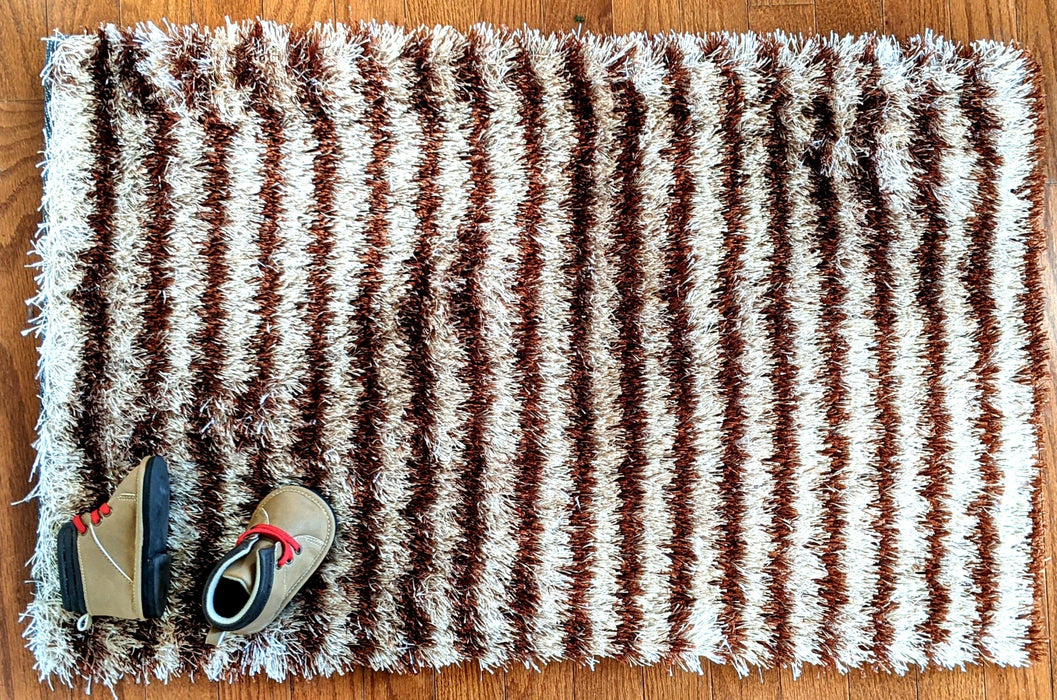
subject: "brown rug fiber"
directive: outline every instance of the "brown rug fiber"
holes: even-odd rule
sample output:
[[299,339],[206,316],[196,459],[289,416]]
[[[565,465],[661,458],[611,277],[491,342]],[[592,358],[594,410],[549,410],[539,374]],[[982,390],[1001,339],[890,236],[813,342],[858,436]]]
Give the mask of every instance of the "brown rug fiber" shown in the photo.
[[[1040,558],[1039,382],[1042,372],[1040,269],[1042,118],[1038,68],[1021,49],[989,40],[963,47],[932,36],[910,40],[733,35],[544,36],[531,31],[319,27],[305,33],[264,22],[207,30],[114,27],[49,40],[44,222],[35,243],[42,408],[36,469],[40,524],[27,636],[43,676],[111,683],[124,676],[332,674],[362,665],[403,671],[470,661],[485,666],[605,658],[698,667],[700,657],[747,667],[817,663],[839,668],[1027,664],[1039,634]],[[53,538],[70,515],[97,506],[131,464],[156,452],[172,465],[174,589],[161,622],[98,621],[85,633],[60,606]],[[198,601],[205,573],[232,544],[259,498],[282,483],[302,483],[325,494],[339,517],[338,542],[320,571],[271,629],[208,648]]]

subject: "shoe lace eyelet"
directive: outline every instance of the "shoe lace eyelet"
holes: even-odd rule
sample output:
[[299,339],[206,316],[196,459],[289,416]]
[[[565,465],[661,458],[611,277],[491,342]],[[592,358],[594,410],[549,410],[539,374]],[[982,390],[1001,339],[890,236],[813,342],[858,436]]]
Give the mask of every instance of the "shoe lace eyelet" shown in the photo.
[[258,523],[241,534],[236,541],[236,546],[241,545],[246,538],[251,536],[266,537],[280,544],[283,551],[276,562],[276,568],[280,569],[292,560],[295,554],[300,552],[301,547],[297,540],[283,529],[267,523]]
[[277,568],[281,569],[282,568],[292,562],[294,558],[301,552],[301,548],[298,544],[297,546],[290,547],[291,556],[287,559],[280,558],[280,560],[277,564]]
[[[102,505],[86,514],[80,514],[73,516],[72,520],[75,527],[79,534],[83,535],[87,533],[87,522],[90,521],[92,525],[98,525],[103,517],[108,517],[113,511],[106,502]],[[88,515],[87,521],[84,515]]]

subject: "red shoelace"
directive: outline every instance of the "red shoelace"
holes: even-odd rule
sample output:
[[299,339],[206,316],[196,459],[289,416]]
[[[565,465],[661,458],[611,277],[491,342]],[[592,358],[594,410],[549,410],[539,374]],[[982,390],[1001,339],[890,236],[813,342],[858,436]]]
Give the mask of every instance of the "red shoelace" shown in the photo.
[[[112,513],[108,504],[104,503],[98,508],[92,511],[88,514],[93,525],[98,525],[102,517],[108,516]],[[79,515],[75,515],[72,520],[75,527],[80,534],[87,534],[87,527],[84,520],[84,514]]]
[[282,529],[271,524],[261,523],[250,528],[240,535],[236,542],[236,546],[240,545],[246,538],[252,535],[263,536],[278,542],[284,547],[277,564],[278,569],[293,560],[294,554],[300,552],[301,547],[295,538]]

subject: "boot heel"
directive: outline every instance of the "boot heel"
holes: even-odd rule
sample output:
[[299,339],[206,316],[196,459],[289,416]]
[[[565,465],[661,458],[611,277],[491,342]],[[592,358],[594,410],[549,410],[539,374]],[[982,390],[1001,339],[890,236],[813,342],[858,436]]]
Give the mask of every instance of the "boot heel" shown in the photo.
[[157,455],[146,460],[141,504],[143,528],[142,560],[142,600],[143,616],[148,619],[159,619],[164,612],[169,585],[169,571],[171,558],[167,551],[170,493],[168,468],[164,459]]
[[156,619],[161,617],[165,608],[170,581],[171,556],[167,553],[161,553],[145,561],[143,568],[143,604],[144,617],[148,619]]
[[86,607],[80,570],[77,546],[77,532],[72,522],[68,522],[60,528],[57,539],[57,552],[62,604],[65,609],[82,615],[86,613]]

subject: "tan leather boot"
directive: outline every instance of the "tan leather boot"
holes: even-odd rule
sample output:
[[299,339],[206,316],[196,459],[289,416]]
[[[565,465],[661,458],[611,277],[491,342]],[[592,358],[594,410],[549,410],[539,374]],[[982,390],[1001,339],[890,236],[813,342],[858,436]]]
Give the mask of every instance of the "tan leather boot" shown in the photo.
[[313,491],[299,486],[284,486],[267,495],[253,513],[248,528],[238,539],[235,547],[215,567],[206,581],[203,596],[204,615],[212,628],[207,638],[210,643],[219,643],[226,633],[251,634],[262,630],[278,616],[322,562],[333,544],[336,531],[336,521],[329,504]]
[[62,601],[64,609],[83,614],[77,625],[84,630],[90,625],[92,616],[107,616],[130,619],[159,618],[164,611],[169,583],[170,556],[167,552],[169,505],[169,474],[165,459],[156,456],[145,458],[120,483],[109,500],[91,513],[76,516],[59,530],[57,549]]

